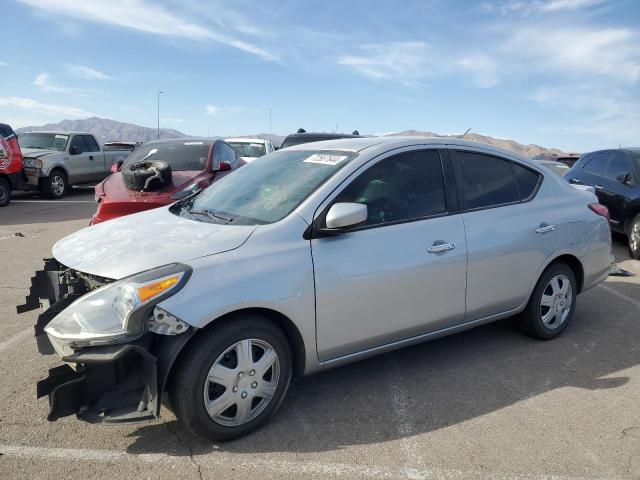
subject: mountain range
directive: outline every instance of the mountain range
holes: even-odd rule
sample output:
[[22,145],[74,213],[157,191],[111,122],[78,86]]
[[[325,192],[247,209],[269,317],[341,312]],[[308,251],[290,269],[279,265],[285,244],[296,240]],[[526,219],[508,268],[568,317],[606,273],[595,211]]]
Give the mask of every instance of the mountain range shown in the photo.
[[[129,123],[119,122],[114,120],[95,117],[85,119],[71,120],[65,120],[40,126],[32,126],[20,128],[15,131],[19,134],[24,132],[41,131],[82,131],[92,133],[102,142],[109,141],[147,141],[156,139],[158,133],[156,128],[145,127]],[[533,144],[522,144],[514,140],[493,138],[494,137],[473,133],[469,133],[464,136],[465,139],[493,145],[519,154],[530,158],[539,154],[548,153],[563,155],[563,151],[553,148],[548,148]],[[426,136],[431,137],[454,138],[458,135],[443,135],[427,131],[407,130],[388,134],[384,136]],[[279,146],[285,137],[280,135],[263,133],[255,135],[242,135],[242,136],[262,138],[270,140],[274,145]],[[161,128],[159,133],[162,139],[187,137],[187,135],[177,130]]]

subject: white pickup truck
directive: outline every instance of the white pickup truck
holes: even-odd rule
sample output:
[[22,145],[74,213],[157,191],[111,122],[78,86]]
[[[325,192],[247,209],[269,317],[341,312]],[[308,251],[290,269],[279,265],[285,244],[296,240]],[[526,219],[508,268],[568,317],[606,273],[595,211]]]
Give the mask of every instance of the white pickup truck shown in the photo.
[[44,195],[50,198],[58,199],[64,197],[69,187],[73,185],[96,183],[102,180],[111,173],[111,165],[122,163],[129,153],[130,149],[104,151],[92,134],[84,132],[30,132],[20,134],[18,139],[24,158],[24,169],[26,176],[26,181],[23,187],[27,189],[38,189]]

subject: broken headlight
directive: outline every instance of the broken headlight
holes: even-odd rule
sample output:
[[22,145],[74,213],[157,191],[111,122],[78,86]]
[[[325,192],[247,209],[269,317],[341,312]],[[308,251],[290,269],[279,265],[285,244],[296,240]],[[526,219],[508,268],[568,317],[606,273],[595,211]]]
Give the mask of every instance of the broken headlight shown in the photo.
[[187,281],[191,273],[191,268],[182,264],[173,264],[140,273],[97,289],[79,298],[60,313],[45,327],[45,331],[54,344],[77,347],[115,343],[120,343],[134,339],[144,333],[145,326],[156,304],[179,291]]

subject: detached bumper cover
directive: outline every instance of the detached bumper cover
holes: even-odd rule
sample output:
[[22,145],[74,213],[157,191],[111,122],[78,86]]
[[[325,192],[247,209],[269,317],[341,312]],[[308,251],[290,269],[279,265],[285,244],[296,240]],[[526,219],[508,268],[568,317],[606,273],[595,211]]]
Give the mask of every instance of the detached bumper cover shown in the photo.
[[[66,364],[49,370],[48,377],[37,383],[37,398],[48,396],[50,409],[47,419],[51,421],[74,414],[80,419],[92,423],[126,423],[159,418],[161,399],[172,365],[183,347],[194,334],[195,330],[191,328],[184,333],[174,336],[167,336],[148,333],[131,343],[82,348],[61,359],[65,362],[75,365],[75,369]],[[69,270],[54,259],[45,259],[45,266],[33,276],[29,295],[24,304],[17,307],[17,312],[21,313],[39,308],[45,309],[39,316],[34,327],[38,351],[46,356],[56,352],[43,329],[60,312],[76,299],[85,294],[87,289],[63,276]]]
[[37,383],[37,398],[48,396],[50,409],[48,420],[53,421],[65,416],[76,414],[78,418],[93,423],[123,423],[157,418],[159,411],[159,401],[157,381],[157,359],[141,345],[122,345],[94,348],[78,352],[62,360],[78,364],[76,372],[67,364],[49,370],[49,377]]

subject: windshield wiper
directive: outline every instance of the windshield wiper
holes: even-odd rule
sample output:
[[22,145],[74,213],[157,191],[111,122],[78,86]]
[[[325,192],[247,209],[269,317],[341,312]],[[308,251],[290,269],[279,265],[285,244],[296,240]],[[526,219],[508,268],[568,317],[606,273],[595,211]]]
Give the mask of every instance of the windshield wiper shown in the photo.
[[232,222],[234,218],[228,218],[221,215],[217,214],[210,210],[206,209],[201,209],[203,210],[187,210],[190,214],[195,215],[199,215],[206,216],[210,218],[214,218],[226,221],[228,223]]

